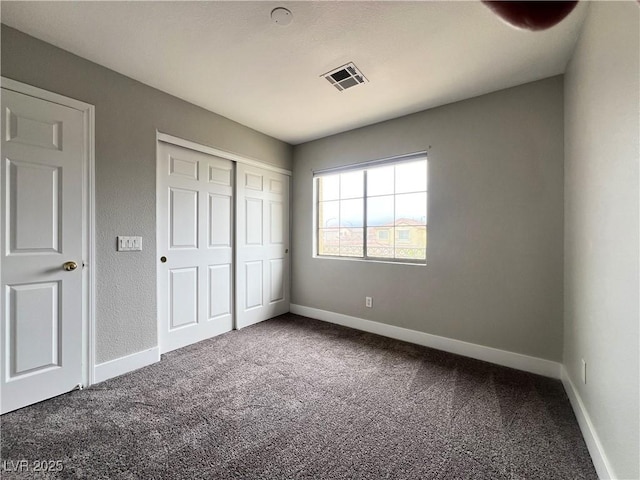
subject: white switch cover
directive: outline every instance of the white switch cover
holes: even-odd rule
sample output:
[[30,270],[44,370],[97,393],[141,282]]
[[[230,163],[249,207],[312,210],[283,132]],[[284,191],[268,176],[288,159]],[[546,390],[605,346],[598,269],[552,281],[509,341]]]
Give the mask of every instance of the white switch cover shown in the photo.
[[117,243],[118,251],[142,251],[142,237],[138,236],[117,236]]

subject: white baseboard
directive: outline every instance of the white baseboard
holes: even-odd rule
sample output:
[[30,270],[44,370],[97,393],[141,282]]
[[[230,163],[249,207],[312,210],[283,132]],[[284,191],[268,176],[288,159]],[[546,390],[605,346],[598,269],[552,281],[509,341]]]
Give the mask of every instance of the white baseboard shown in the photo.
[[560,379],[562,366],[560,363],[493,348],[435,335],[337,313],[299,305],[291,304],[290,309],[292,313],[392,338],[492,363],[553,378]]
[[607,457],[597,434],[594,426],[578,392],[570,378],[564,366],[562,368],[562,381],[577,419],[580,428],[595,467],[597,474],[600,479],[613,479],[618,478],[615,474],[613,469]]
[[130,372],[157,362],[160,360],[160,351],[158,347],[149,349],[99,364],[95,365],[94,370],[94,383],[98,383]]

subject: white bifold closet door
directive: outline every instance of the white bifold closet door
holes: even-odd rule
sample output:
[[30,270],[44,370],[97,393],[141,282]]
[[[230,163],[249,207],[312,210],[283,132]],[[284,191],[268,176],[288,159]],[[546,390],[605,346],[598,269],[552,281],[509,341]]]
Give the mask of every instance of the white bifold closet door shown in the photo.
[[241,328],[273,317],[288,312],[290,304],[289,293],[289,176],[272,171],[239,163],[236,170],[237,237],[236,268],[236,328]]
[[233,254],[234,232],[233,207],[234,173],[233,162],[228,160],[159,141],[158,176],[158,278],[159,345],[162,353],[194,343],[233,329]]

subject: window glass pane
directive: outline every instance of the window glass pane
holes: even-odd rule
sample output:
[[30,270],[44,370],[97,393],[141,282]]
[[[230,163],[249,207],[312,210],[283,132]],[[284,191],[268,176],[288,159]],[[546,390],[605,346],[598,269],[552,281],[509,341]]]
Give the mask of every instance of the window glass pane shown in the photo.
[[426,260],[426,249],[422,248],[418,248],[398,247],[395,251],[395,259],[402,260]]
[[394,194],[394,165],[380,167],[369,169],[367,171],[367,197],[373,196],[390,194]]
[[357,198],[362,198],[364,195],[364,171],[358,171],[341,174],[340,177],[340,199]]
[[363,257],[363,228],[340,228],[340,256]]
[[395,258],[400,259],[426,260],[426,226],[402,226],[396,228]]
[[403,194],[395,196],[395,224],[426,225],[427,221],[427,206],[426,191],[425,193]]
[[318,200],[321,201],[331,200],[335,200],[339,199],[340,175],[329,175],[327,176],[322,176],[318,178]]
[[318,236],[318,254],[323,255],[339,255],[339,229],[319,229]]
[[340,200],[340,227],[363,227],[363,221],[364,212],[363,205],[363,199],[355,199],[351,200]]
[[367,199],[367,225],[372,226],[393,225],[394,219],[394,196],[392,195],[368,198]]
[[322,228],[339,227],[340,201],[329,201],[327,202],[320,202],[318,206],[318,227]]
[[[427,160],[419,160],[406,163],[391,164],[317,177],[318,205],[317,216],[318,255],[397,260],[426,260],[427,190]],[[364,199],[365,177],[367,195]]]
[[396,236],[398,240],[398,243],[405,243],[409,242],[410,238],[410,228],[404,225],[397,228],[396,232]]
[[394,258],[394,228],[391,226],[381,226],[377,227],[367,227],[367,257],[386,258]]
[[422,160],[417,162],[403,163],[396,165],[395,176],[395,193],[427,191],[427,169],[426,160]]

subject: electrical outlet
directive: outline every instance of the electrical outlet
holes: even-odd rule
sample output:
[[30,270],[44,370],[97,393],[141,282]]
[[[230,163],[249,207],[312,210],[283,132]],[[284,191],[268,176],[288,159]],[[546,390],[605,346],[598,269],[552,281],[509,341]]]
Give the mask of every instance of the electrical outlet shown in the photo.
[[582,379],[584,384],[588,383],[587,382],[587,365],[585,360],[583,359],[581,360],[582,364]]
[[365,306],[368,308],[372,308],[372,297],[365,297]]

